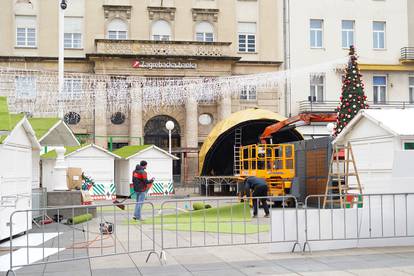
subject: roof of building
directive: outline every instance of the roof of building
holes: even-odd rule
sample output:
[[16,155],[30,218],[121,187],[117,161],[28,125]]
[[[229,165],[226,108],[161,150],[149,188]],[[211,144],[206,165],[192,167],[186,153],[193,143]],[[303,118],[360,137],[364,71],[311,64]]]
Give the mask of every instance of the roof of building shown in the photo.
[[[42,145],[57,145],[64,144],[72,146],[79,145],[79,143],[68,126],[60,119],[55,117],[38,118],[36,117],[28,119],[28,120],[35,133],[36,137]],[[4,97],[0,97],[0,130],[3,134],[0,133],[0,144],[5,140],[9,133],[25,116],[23,113],[17,114],[10,114],[8,108],[7,97],[2,96]]]
[[150,149],[155,149],[160,151],[172,158],[177,160],[179,159],[175,156],[158,147],[154,145],[132,145],[130,146],[125,146],[121,148],[114,151],[113,153],[125,159],[129,159],[133,157]]
[[61,119],[52,117],[50,118],[30,118],[29,121],[35,131],[37,139],[38,138],[39,139],[43,137],[46,133],[60,121],[60,120]]
[[350,132],[353,128],[362,118],[366,118],[371,121],[375,124],[384,129],[391,134],[397,136],[409,136],[414,135],[414,126],[413,122],[414,114],[414,109],[367,109],[365,110],[360,110],[358,114],[351,121],[336,138],[333,142],[334,143],[338,142]]
[[8,108],[7,97],[2,96],[0,99],[0,145],[7,139],[10,134],[15,128],[18,125],[22,126],[26,132],[31,143],[33,148],[40,149],[41,146],[38,141],[35,135],[34,129],[25,117],[24,114],[10,114]]
[[7,102],[7,97],[0,97],[0,130],[7,131],[9,131],[11,127],[10,123],[10,119],[8,107]]
[[[75,146],[66,146],[65,149],[66,150],[64,156],[66,157],[81,151],[87,148],[92,147],[93,147],[106,153],[116,158],[119,158],[119,156],[105,149],[94,144],[81,144],[83,145]],[[55,150],[51,150],[41,156],[42,159],[55,159],[57,158],[57,154]]]
[[130,146],[125,146],[121,148],[114,151],[114,153],[121,157],[126,159],[146,149],[152,145],[132,145]]

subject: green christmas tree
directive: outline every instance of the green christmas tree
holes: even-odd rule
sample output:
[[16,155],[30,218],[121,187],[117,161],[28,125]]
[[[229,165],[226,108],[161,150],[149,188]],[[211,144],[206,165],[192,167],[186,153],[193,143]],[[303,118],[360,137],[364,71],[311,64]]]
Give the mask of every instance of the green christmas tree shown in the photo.
[[362,75],[360,74],[358,66],[357,59],[354,46],[350,46],[349,56],[349,60],[348,65],[346,69],[345,74],[342,79],[342,93],[340,99],[341,103],[337,108],[337,120],[335,130],[335,135],[337,135],[345,128],[358,112],[360,109],[364,109],[368,108],[365,92],[364,94],[364,85],[361,79]]

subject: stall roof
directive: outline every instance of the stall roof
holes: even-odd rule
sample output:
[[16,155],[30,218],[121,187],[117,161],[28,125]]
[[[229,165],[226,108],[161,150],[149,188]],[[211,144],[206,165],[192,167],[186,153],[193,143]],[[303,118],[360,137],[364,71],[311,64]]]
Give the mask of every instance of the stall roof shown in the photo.
[[343,130],[336,138],[333,142],[334,143],[341,141],[343,137],[345,137],[362,118],[366,118],[371,121],[375,124],[384,129],[391,134],[395,136],[409,136],[414,135],[414,126],[413,122],[414,114],[414,109],[368,109],[364,110],[360,110],[358,114],[354,118]]
[[154,145],[134,145],[130,146],[125,146],[121,148],[114,151],[113,153],[123,158],[128,160],[136,155],[144,152],[151,149],[155,149],[160,151],[167,155],[173,159],[178,160],[179,158],[158,147]]
[[58,146],[62,145],[71,146],[79,146],[79,142],[65,122],[58,118],[30,118],[29,121],[32,125],[36,133],[36,135],[42,145],[53,146]]
[[[94,144],[82,144],[84,145],[74,146],[66,146],[65,148],[66,150],[64,156],[67,157],[71,155],[91,147],[95,148],[104,152],[116,158],[120,158],[121,157],[105,149]],[[42,155],[41,156],[42,159],[55,159],[57,158],[57,154],[55,150],[52,150]]]
[[0,97],[0,131],[7,131],[11,130],[11,124],[10,119],[7,102],[7,98],[5,97]]
[[[79,142],[73,134],[69,127],[61,120],[58,118],[50,117],[45,118],[33,118],[27,119],[31,125],[40,144],[44,146],[58,146],[62,145],[73,146],[78,146]],[[0,97],[0,143],[7,137],[7,133],[2,134],[1,132],[5,132],[10,131],[25,117],[24,114],[10,114],[8,108],[7,97]]]
[[35,135],[35,133],[32,127],[26,118],[23,114],[15,115],[10,114],[8,108],[7,97],[0,97],[0,144],[7,142],[7,138],[18,125],[21,125],[25,130],[32,144],[33,148],[40,149],[40,145]]

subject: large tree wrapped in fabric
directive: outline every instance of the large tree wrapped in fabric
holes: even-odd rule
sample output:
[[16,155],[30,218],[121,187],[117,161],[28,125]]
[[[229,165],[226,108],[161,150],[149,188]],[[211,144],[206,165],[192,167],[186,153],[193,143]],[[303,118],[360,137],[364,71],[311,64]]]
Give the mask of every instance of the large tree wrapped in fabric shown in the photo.
[[360,74],[358,66],[357,59],[355,52],[354,46],[350,46],[348,67],[347,66],[345,74],[342,79],[342,93],[340,99],[341,103],[337,108],[337,121],[335,129],[335,135],[338,135],[349,123],[358,112],[360,109],[364,109],[368,108],[366,97],[364,91],[364,85],[361,79],[362,75]]

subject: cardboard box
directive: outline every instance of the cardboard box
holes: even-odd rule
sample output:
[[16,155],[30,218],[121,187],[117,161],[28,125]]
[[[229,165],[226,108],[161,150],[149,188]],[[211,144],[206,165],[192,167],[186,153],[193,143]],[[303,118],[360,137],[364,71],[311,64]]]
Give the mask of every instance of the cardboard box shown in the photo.
[[80,168],[68,168],[67,171],[67,185],[69,190],[77,189],[81,189],[82,185],[82,169]]

